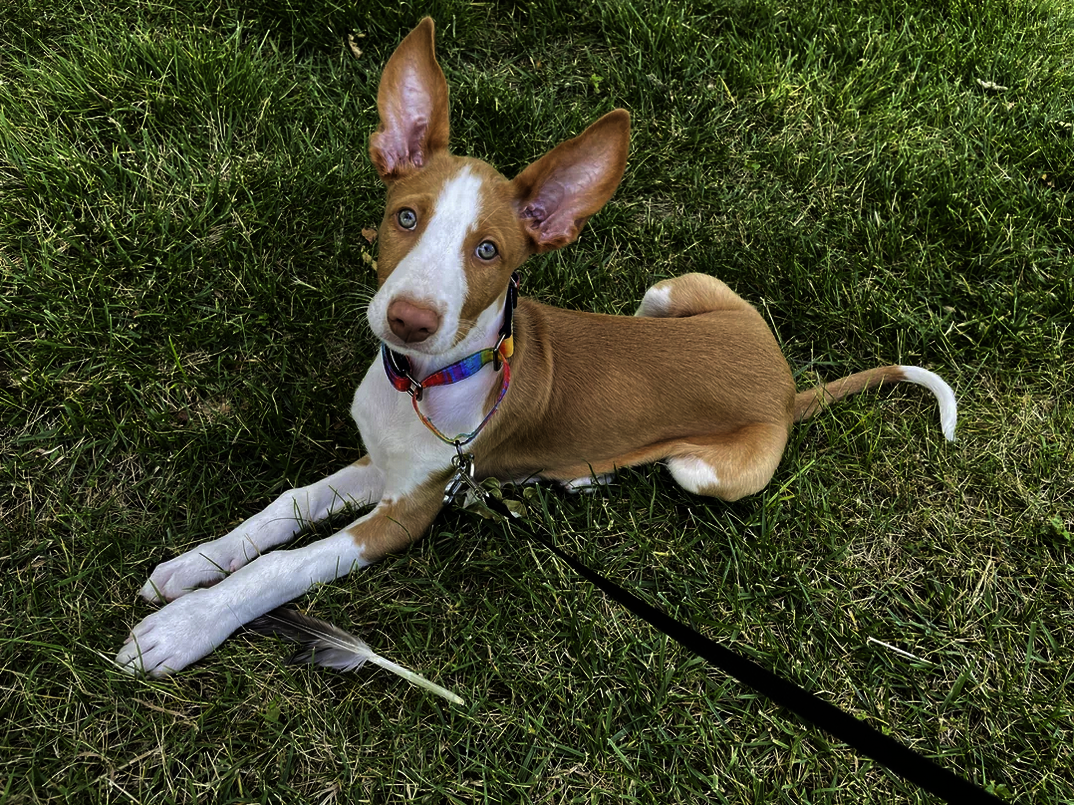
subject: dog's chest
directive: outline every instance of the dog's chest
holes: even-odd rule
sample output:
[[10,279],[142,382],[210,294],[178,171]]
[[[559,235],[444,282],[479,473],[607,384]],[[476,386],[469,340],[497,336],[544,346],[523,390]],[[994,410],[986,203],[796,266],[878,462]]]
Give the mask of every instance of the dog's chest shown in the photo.
[[[358,427],[367,452],[373,463],[385,472],[386,496],[405,495],[433,475],[449,468],[457,450],[453,445],[440,439],[417,415],[410,394],[398,391],[390,384],[378,359],[372,364],[355,393],[350,412]],[[421,412],[448,438],[471,432],[482,421],[493,383],[499,381],[500,375],[488,368],[458,384],[427,389],[419,405]]]

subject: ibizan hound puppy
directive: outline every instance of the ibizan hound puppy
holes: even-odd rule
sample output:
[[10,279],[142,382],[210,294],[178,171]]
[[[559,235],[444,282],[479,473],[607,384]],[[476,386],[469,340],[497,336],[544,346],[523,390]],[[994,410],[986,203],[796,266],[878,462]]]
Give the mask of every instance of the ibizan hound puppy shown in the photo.
[[[287,492],[230,533],[158,566],[140,593],[151,602],[170,602],[136,626],[116,658],[124,668],[157,676],[179,670],[212,651],[240,626],[309,590],[401,549],[424,534],[440,510],[457,455],[472,455],[477,477],[552,479],[570,486],[583,485],[625,466],[664,461],[674,479],[692,493],[731,501],[764,488],[778,466],[792,423],[809,417],[830,401],[885,382],[907,381],[928,387],[939,400],[943,432],[952,440],[956,417],[955,395],[939,377],[921,368],[890,366],[865,371],[796,395],[793,377],[772,333],[756,310],[716,278],[693,273],[650,287],[633,318],[569,311],[515,298],[513,273],[530,255],[566,246],[613,194],[623,174],[628,149],[629,117],[625,110],[612,111],[508,180],[484,162],[449,154],[448,86],[434,55],[434,23],[426,18],[401,43],[385,67],[378,94],[380,126],[370,139],[371,160],[387,188],[386,209],[379,232],[378,289],[368,308],[369,324],[384,346],[355,393],[352,409],[368,454],[316,484]],[[332,536],[294,550],[268,551],[290,540],[306,525],[352,506],[371,506],[372,510]]]

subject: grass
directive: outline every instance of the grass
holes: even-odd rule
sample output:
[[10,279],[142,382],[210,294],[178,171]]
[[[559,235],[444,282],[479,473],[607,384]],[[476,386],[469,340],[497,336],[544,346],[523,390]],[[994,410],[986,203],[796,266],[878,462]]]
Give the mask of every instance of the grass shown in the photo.
[[581,498],[545,491],[549,525],[563,545],[657,604],[1014,802],[1074,802],[1074,538],[1074,220],[1074,18],[1064,4],[1025,0],[798,3],[769,0],[660,1],[390,4],[373,14],[332,0],[249,2],[26,0],[0,11],[0,708],[0,803],[663,802],[923,803],[931,799],[681,651],[610,604],[540,551],[462,513],[446,512],[423,542],[341,583],[312,590],[298,605],[360,633],[375,649],[461,693],[470,704],[456,709],[379,670],[345,677],[286,665],[284,647],[237,637],[196,666],[167,681],[133,681],[107,664],[129,627],[150,610],[134,596],[154,564],[224,532],[290,486],[308,482],[361,455],[348,401],[376,349],[362,312],[373,290],[374,249],[360,233],[380,220],[381,191],[365,155],[380,68],[405,31],[426,11],[439,21],[439,54],[453,91],[453,149],[489,159],[509,174],[616,105],[633,112],[632,157],[621,190],[572,248],[528,263],[524,291],[554,304],[630,313],[648,284],[697,269],[722,277],[769,318],[803,385],[883,363],[919,363],[944,375],[961,399],[958,443],[944,444],[930,399],[902,388],[849,400],[798,429],[767,492],[728,506],[681,492],[658,466],[624,472],[613,487]]

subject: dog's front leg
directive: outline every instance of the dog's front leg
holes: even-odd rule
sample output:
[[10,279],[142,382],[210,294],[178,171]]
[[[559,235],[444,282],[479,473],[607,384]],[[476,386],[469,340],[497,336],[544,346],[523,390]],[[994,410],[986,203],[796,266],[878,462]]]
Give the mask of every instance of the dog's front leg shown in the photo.
[[192,591],[145,618],[135,628],[117,655],[116,662],[130,672],[161,676],[179,670],[211,652],[239,627],[308,591],[315,584],[331,581],[403,547],[424,534],[441,506],[446,472],[402,497],[384,497],[375,509],[336,534],[301,548],[264,554],[213,586]]
[[145,599],[156,603],[174,600],[198,588],[213,585],[270,549],[287,542],[309,525],[340,511],[350,505],[362,507],[379,501],[384,489],[383,472],[372,464],[367,456],[337,472],[308,486],[286,491],[260,513],[249,518],[223,537],[203,543],[181,555],[158,565],[139,593]]

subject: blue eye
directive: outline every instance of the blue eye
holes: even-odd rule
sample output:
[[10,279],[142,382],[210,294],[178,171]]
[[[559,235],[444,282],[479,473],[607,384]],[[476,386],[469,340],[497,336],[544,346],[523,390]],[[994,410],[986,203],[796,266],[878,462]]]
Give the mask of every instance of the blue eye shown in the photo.
[[410,230],[414,229],[417,223],[417,217],[415,212],[408,208],[402,208],[397,214],[397,220],[400,226],[405,229]]
[[496,246],[490,241],[487,240],[480,243],[476,249],[475,252],[478,257],[483,260],[492,260],[498,253]]

